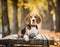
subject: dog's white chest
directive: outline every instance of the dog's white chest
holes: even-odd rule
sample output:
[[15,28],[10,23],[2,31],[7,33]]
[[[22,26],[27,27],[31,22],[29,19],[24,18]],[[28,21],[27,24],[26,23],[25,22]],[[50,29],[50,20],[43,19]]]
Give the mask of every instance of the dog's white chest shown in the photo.
[[38,29],[37,31],[36,27],[32,27],[29,31],[28,29],[28,35],[34,34],[35,35],[39,34],[38,33]]

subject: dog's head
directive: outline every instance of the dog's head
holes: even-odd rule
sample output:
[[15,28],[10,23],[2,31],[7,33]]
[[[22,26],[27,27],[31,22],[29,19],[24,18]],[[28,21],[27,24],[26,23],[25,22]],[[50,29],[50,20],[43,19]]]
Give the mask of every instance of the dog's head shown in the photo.
[[40,21],[42,20],[40,16],[37,14],[29,14],[24,18],[26,19],[24,19],[26,24],[28,25],[28,24],[32,25],[36,25],[42,22]]

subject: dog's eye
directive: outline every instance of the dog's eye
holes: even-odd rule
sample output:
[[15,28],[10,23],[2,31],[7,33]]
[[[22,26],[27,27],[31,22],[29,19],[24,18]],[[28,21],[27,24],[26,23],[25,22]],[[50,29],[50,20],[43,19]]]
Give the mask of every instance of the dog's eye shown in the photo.
[[34,17],[37,18],[37,16]]
[[32,18],[32,16],[29,17]]

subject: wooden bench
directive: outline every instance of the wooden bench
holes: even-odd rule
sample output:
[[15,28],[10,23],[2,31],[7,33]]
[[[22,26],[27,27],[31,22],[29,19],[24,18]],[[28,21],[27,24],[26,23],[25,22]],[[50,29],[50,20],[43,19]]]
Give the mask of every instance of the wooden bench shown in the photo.
[[10,35],[5,37],[1,39],[0,40],[0,44],[7,46],[6,47],[18,46],[22,46],[29,47],[27,46],[34,47],[39,47],[37,46],[41,47],[39,46],[44,47],[49,47],[49,45],[54,45],[54,44],[53,40],[46,35],[45,34],[41,34],[43,35],[40,35],[40,39],[31,39],[28,41],[26,41],[22,38],[20,38],[18,39],[17,35]]

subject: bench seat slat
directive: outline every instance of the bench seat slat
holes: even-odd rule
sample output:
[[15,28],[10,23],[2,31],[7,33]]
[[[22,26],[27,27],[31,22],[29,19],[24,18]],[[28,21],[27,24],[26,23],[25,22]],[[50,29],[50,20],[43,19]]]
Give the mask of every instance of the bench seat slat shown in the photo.
[[[41,36],[40,34],[40,39],[30,39],[27,43],[23,38],[19,38],[19,40],[17,35],[10,35],[5,37],[1,39],[0,40],[1,43],[4,44],[5,44],[5,41],[7,45],[8,43],[11,44],[24,44],[37,45],[43,45],[45,47],[49,47],[49,45],[54,41],[50,38],[48,38],[50,37],[44,34],[42,34]],[[2,40],[2,41],[1,42],[1,40]]]
[[45,36],[48,40],[48,42],[50,45],[54,45],[53,39],[48,36],[45,34]]
[[43,40],[44,38],[43,43],[43,47],[49,47],[49,45],[47,39],[44,34],[42,34]]

